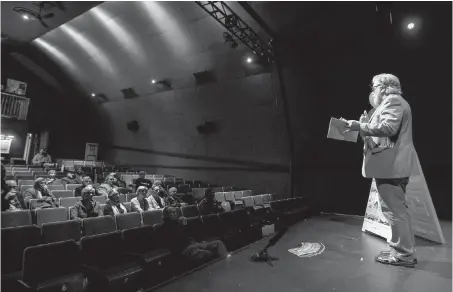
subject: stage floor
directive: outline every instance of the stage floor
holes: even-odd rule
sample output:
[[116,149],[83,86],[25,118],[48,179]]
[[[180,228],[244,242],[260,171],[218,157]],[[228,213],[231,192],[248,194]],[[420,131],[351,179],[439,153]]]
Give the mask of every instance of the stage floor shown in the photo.
[[[264,247],[269,240],[265,239],[237,252],[226,258],[177,279],[152,291],[165,292],[175,291],[182,292],[227,292],[240,291],[279,292],[325,292],[329,291],[344,292],[358,291],[363,292],[435,292],[452,292],[452,222],[441,222],[442,227],[447,244],[439,245],[417,238],[417,249],[418,265],[414,268],[405,268],[382,265],[374,261],[374,256],[386,247],[385,241],[372,235],[363,233],[361,229],[363,218],[347,216],[324,215],[293,225],[276,246],[269,249],[269,254],[280,258],[272,267],[265,263],[257,263],[249,261],[250,254]],[[289,248],[294,248],[301,242],[319,242],[325,244],[325,250],[322,254],[309,258],[301,258],[288,252]]]

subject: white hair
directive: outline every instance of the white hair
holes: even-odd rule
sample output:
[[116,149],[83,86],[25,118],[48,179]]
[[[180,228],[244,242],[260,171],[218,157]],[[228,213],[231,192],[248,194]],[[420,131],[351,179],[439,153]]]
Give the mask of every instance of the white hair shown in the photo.
[[400,95],[402,94],[401,85],[399,79],[394,75],[386,73],[382,73],[384,74],[380,74],[373,77],[373,82],[377,83],[382,84],[385,89],[385,95],[396,94]]

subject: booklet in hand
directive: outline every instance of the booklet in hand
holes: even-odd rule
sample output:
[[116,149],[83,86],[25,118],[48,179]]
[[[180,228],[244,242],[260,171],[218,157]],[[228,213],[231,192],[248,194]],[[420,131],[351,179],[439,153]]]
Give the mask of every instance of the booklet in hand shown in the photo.
[[353,143],[357,142],[359,132],[357,131],[353,131],[345,133],[343,132],[347,130],[346,126],[348,124],[347,123],[341,120],[335,118],[331,118],[328,131],[327,138],[344,141],[355,142]]

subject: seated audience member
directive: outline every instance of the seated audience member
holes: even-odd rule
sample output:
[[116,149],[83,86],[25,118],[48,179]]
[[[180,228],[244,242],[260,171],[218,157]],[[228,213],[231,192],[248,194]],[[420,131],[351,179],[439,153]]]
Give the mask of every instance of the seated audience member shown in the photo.
[[109,194],[108,197],[108,201],[104,208],[103,213],[106,217],[108,215],[115,216],[113,215],[123,214],[127,213],[127,209],[120,202],[119,193],[116,189],[112,189]]
[[188,224],[185,218],[181,216],[179,209],[174,207],[165,207],[163,211],[163,223],[159,223],[155,225],[155,229],[159,237],[163,239],[168,244],[168,248],[175,254],[179,254],[193,263],[199,265],[208,262],[217,258],[225,256],[227,252],[226,248],[223,242],[218,240],[209,242],[198,243],[191,237],[187,234],[187,230],[184,226]]
[[65,168],[66,173],[66,177],[62,178],[61,181],[63,185],[70,184],[82,184],[82,181],[76,178],[75,173],[75,169],[72,167],[67,167],[69,168]]
[[145,186],[141,186],[137,189],[136,194],[137,192],[137,197],[133,198],[131,201],[131,208],[133,212],[137,212],[139,213],[152,209],[148,200],[148,198],[146,198],[146,195],[148,190]]
[[146,195],[146,197],[150,206],[151,209],[161,209],[165,207],[165,202],[163,198],[159,197],[158,193],[151,189],[149,189]]
[[78,181],[82,182],[83,178],[84,176],[85,178],[85,173],[83,171],[81,166],[74,166],[74,171],[75,169],[74,176]]
[[205,190],[205,194],[204,199],[202,199],[198,206],[201,215],[206,215],[216,213],[220,213],[224,211],[225,210],[221,207],[221,203],[216,201],[215,198],[215,193],[213,189],[212,188],[208,188]]
[[7,192],[5,196],[5,202],[7,202],[7,208],[3,211],[18,211],[26,209],[26,206],[22,195],[17,189],[17,185],[16,181],[12,180],[7,180],[9,181],[6,181],[7,188]]
[[115,177],[114,178],[114,173],[110,173],[105,179],[104,183],[103,183],[99,186],[97,190],[99,195],[104,195],[107,199],[109,194],[112,190],[117,188],[118,187],[114,185]]
[[92,199],[95,194],[95,189],[90,185],[86,185],[81,191],[82,200],[77,202],[71,210],[70,217],[71,220],[102,216],[102,209],[99,202]]
[[63,184],[61,180],[56,178],[56,170],[49,170],[48,173],[48,177],[45,182],[46,182],[47,185],[61,185]]
[[152,181],[146,178],[146,172],[144,171],[140,171],[139,174],[139,179],[138,177],[135,181],[135,188],[137,189],[141,186],[143,186],[149,189],[153,185]]
[[118,173],[114,173],[114,180],[113,184],[119,188],[127,188],[127,187],[126,183],[122,180],[121,179],[121,175]]
[[34,209],[51,208],[60,206],[59,205],[58,201],[55,197],[47,187],[46,183],[44,178],[36,178],[33,188],[26,190],[23,195],[25,204],[29,206],[31,199],[38,199],[37,204],[35,204]]
[[168,192],[170,197],[173,201],[174,204],[182,204],[186,203],[182,200],[182,198],[177,195],[178,190],[177,189],[176,187],[171,187]]
[[33,157],[32,162],[33,165],[37,165],[45,167],[52,165],[52,163],[51,156],[47,153],[47,149],[43,148],[39,150],[41,151]]
[[3,164],[1,164],[1,187],[1,199],[2,197],[1,206],[1,210],[4,211],[8,210],[9,206],[9,200],[8,202],[5,198],[9,191],[9,189],[7,185],[6,184],[5,177],[6,179],[6,170]]
[[[81,196],[82,194],[82,190],[86,187],[90,185],[92,185],[92,180],[90,176],[84,176],[82,179],[82,185],[74,189],[74,196],[77,197]],[[96,189],[95,191],[95,196],[98,196],[99,194]]]

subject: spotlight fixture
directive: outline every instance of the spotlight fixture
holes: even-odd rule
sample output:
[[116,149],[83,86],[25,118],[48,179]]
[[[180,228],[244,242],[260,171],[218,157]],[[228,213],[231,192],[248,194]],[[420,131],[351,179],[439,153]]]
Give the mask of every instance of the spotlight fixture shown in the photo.
[[97,95],[94,93],[92,93],[91,96],[94,97]]
[[42,14],[42,10],[44,6],[47,2],[42,2],[34,5],[38,6],[39,10],[38,12],[32,10],[24,7],[18,6],[13,8],[13,12],[14,11],[21,15],[24,20],[38,20],[44,27],[49,28],[47,24],[42,20],[54,17],[54,13],[52,13]]
[[156,83],[156,80],[154,79],[152,79],[151,83],[154,84]]
[[409,23],[407,27],[409,30],[413,29],[415,26],[415,24],[413,23]]
[[252,63],[252,61],[253,61],[251,57],[248,57],[247,59],[247,63]]
[[234,39],[232,35],[226,32],[224,32],[223,35],[224,42],[225,44],[229,44],[231,47],[231,48],[235,49],[238,45],[238,44]]

